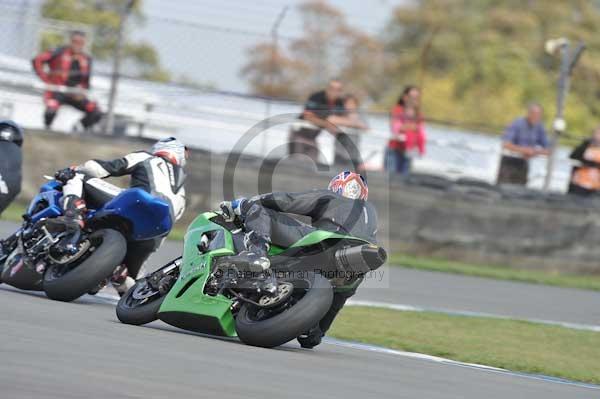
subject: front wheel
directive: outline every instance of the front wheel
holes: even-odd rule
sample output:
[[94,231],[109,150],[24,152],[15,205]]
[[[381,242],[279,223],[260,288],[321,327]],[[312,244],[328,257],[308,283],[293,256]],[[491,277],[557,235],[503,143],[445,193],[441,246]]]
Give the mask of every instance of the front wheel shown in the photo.
[[179,271],[178,259],[168,265],[141,279],[122,296],[117,305],[116,310],[117,317],[122,323],[134,325],[141,325],[153,322],[158,319],[158,312],[163,301],[178,277]]
[[247,303],[242,306],[236,318],[236,331],[241,341],[250,345],[269,348],[276,347],[292,340],[316,325],[328,311],[333,299],[333,289],[328,280],[320,275],[306,272],[303,276],[285,280],[292,283],[294,287],[292,295],[281,312],[268,308],[263,308]]
[[75,265],[68,264],[64,265],[54,264],[47,269],[44,275],[43,289],[49,298],[56,300],[69,302],[78,298],[93,289],[114,271],[115,267],[122,263],[127,251],[127,244],[125,238],[118,231],[110,229],[103,229],[92,233],[85,244],[89,246],[87,252],[81,256],[85,259]]

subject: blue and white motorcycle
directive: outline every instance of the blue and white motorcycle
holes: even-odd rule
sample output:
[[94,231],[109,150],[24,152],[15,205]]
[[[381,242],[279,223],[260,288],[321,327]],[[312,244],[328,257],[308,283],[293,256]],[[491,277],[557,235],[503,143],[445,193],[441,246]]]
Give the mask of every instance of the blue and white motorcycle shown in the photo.
[[88,209],[85,218],[85,227],[81,229],[61,217],[63,212],[59,202],[62,196],[62,183],[47,177],[50,181],[44,184],[27,209],[22,227],[2,243],[0,255],[0,281],[21,289],[43,291],[52,299],[63,301],[71,301],[93,290],[109,277],[122,262],[126,254],[128,242],[164,237],[171,230],[173,222],[168,203],[137,188],[122,190],[99,179],[90,179],[84,183],[84,194]]

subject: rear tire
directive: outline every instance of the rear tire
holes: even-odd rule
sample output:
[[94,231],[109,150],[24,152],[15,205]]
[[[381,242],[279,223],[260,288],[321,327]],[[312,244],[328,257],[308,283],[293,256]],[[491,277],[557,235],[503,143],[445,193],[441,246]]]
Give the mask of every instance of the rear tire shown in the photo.
[[[301,280],[309,284],[308,292],[290,308],[270,318],[259,321],[254,321],[252,315],[255,305],[247,303],[242,306],[236,318],[236,331],[241,341],[249,345],[270,348],[279,346],[296,338],[316,325],[328,311],[333,299],[333,288],[327,279],[318,274],[308,273]],[[292,282],[296,288],[299,278],[294,281],[285,279]]]
[[56,277],[53,275],[55,266],[51,266],[45,271],[43,287],[46,294],[51,299],[68,302],[76,299],[90,291],[106,278],[111,275],[115,268],[122,263],[127,251],[127,244],[125,238],[118,231],[110,229],[103,229],[93,233],[89,239],[101,238],[102,242],[98,245],[93,253],[86,259],[71,270],[60,276]]

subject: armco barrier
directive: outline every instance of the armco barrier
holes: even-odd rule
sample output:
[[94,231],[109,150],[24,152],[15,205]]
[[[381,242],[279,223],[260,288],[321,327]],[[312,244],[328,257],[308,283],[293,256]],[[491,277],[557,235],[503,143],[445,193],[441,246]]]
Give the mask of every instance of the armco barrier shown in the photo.
[[[548,195],[520,187],[508,186],[498,187],[472,180],[453,182],[437,177],[425,175],[415,175],[405,178],[372,172],[369,176],[370,199],[378,208],[380,223],[380,234],[392,251],[482,263],[492,263],[517,267],[600,273],[600,200],[588,200],[553,194]],[[96,137],[85,138],[37,132],[29,132],[25,139],[23,200],[32,197],[42,181],[43,174],[51,174],[60,168],[92,158],[108,159],[122,155],[129,151],[148,148],[150,141]],[[325,187],[333,171],[318,172],[307,162],[289,160],[264,162],[254,157],[240,157],[235,174],[235,195],[242,196],[254,195],[259,190],[297,191]],[[227,156],[194,151],[189,162],[187,189],[188,208],[184,220],[179,223],[182,227],[199,212],[214,208],[223,197],[223,179]]]

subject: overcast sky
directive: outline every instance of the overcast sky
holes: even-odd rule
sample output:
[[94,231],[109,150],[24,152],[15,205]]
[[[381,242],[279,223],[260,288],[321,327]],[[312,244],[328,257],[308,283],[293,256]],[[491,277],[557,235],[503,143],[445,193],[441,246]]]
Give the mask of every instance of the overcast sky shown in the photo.
[[[246,50],[259,41],[268,40],[271,26],[285,5],[290,7],[280,27],[280,35],[288,37],[298,36],[300,32],[300,19],[296,7],[303,0],[254,0],[250,2],[242,0],[144,0],[144,12],[148,18],[144,26],[130,29],[130,34],[135,38],[150,42],[158,49],[164,66],[176,76],[185,75],[199,82],[215,84],[219,89],[242,92],[247,92],[247,86],[239,75],[239,71],[247,58]],[[368,32],[377,32],[381,30],[390,17],[393,7],[407,0],[330,0],[329,2],[346,14],[347,22]]]

